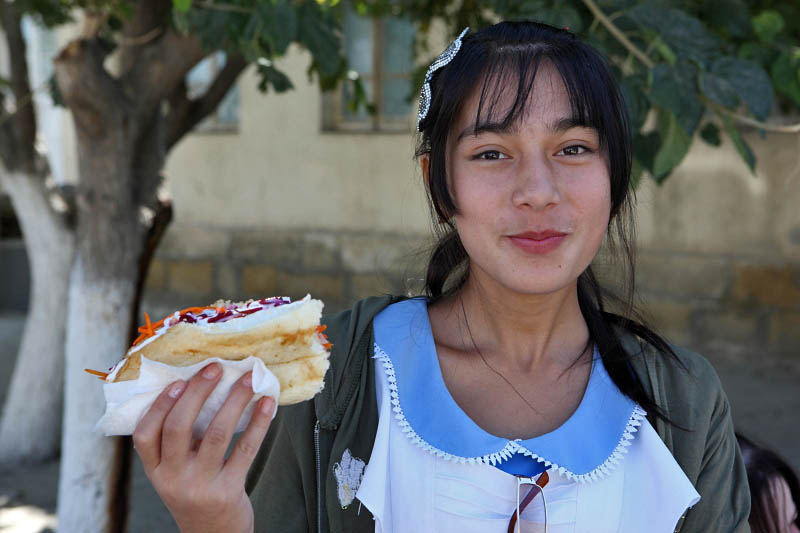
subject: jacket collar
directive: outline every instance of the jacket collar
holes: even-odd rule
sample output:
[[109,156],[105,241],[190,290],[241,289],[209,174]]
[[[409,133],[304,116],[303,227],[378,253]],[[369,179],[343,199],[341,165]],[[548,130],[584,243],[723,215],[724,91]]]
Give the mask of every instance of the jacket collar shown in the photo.
[[314,400],[315,412],[321,428],[328,430],[336,430],[341,423],[345,413],[361,384],[362,376],[366,374],[366,367],[371,364],[370,358],[363,356],[372,352],[373,338],[373,319],[378,313],[391,304],[405,299],[405,297],[385,295],[367,298],[359,301],[350,309],[334,315],[323,316],[322,323],[328,326],[326,333],[332,345],[330,356],[330,365],[325,377],[325,386]]

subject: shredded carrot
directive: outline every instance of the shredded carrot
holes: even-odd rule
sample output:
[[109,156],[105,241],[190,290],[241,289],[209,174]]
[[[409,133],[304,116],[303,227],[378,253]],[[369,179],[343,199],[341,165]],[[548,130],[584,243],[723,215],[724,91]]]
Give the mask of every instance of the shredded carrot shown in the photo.
[[320,325],[316,327],[316,331],[321,334],[327,329],[327,325]]
[[[152,323],[147,313],[144,314],[146,324],[137,328],[140,335],[133,343],[134,347],[143,341],[155,335],[155,332],[163,326],[164,322],[175,314],[175,312],[157,322]],[[226,307],[216,307],[212,306],[202,307],[198,307],[194,306],[183,309],[177,312],[178,316],[182,316],[187,313],[199,314],[208,309],[214,309],[218,314],[225,311]]]
[[152,325],[148,314],[145,311],[144,316],[145,317],[147,332],[151,337],[154,333],[153,325]]
[[109,374],[104,372],[102,372],[90,369],[85,369],[85,372],[99,377],[104,380],[106,379]]

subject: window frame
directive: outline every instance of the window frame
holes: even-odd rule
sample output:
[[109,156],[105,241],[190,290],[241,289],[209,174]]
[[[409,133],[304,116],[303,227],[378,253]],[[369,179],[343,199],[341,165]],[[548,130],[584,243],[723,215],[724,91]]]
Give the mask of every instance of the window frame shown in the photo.
[[404,74],[386,73],[384,68],[383,59],[385,44],[385,22],[390,15],[370,18],[372,35],[371,44],[371,62],[372,72],[368,74],[358,74],[362,83],[371,82],[373,90],[372,102],[375,106],[375,113],[369,114],[367,120],[355,120],[346,116],[344,98],[344,81],[339,83],[335,89],[323,94],[323,131],[346,133],[376,133],[389,134],[396,133],[407,134],[413,131],[415,126],[417,97],[410,103],[408,114],[402,117],[383,115],[382,111],[385,82],[393,80],[407,80],[411,82],[413,78],[413,69]]

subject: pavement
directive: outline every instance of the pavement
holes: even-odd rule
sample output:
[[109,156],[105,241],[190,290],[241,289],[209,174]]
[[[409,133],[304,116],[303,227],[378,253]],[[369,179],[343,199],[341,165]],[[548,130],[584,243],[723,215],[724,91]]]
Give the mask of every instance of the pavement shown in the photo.
[[[737,429],[764,445],[769,446],[789,461],[796,471],[800,472],[800,427],[797,414],[800,410],[800,358],[779,357],[761,353],[756,350],[728,344],[710,343],[705,346],[695,348],[706,356],[713,364],[729,397],[732,413]],[[56,527],[55,513],[57,492],[58,459],[44,464],[0,472],[0,533],[41,533],[54,531]],[[134,462],[132,482],[130,516],[128,531],[132,533],[177,532],[177,528],[144,474],[137,456]],[[0,405],[5,397],[18,347],[25,315],[0,313]]]

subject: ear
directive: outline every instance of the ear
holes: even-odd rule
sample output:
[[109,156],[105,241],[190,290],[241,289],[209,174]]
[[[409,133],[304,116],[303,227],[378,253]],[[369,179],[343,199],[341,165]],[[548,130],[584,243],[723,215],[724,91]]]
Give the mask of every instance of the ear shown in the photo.
[[424,183],[427,191],[430,193],[430,158],[429,154],[424,154],[419,157],[420,168],[422,172]]

